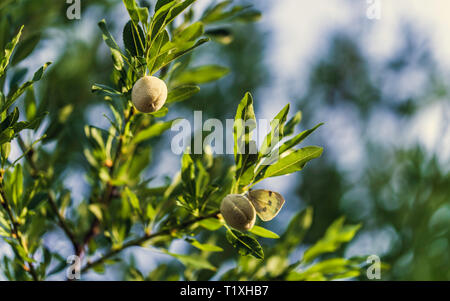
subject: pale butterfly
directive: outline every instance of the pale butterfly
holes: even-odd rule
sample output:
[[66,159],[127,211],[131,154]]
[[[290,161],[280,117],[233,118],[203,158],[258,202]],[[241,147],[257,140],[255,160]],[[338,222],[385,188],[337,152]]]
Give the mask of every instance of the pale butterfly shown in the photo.
[[255,209],[258,216],[264,221],[269,221],[273,219],[277,215],[281,209],[285,201],[282,195],[276,192],[268,190],[260,189],[252,190],[248,192],[247,196],[250,201],[253,205]]

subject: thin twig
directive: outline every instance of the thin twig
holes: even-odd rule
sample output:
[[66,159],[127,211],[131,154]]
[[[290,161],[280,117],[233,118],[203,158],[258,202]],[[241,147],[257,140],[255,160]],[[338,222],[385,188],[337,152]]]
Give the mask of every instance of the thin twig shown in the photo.
[[217,217],[219,211],[214,212],[208,215],[196,218],[185,222],[174,228],[161,230],[158,232],[151,234],[146,234],[143,236],[130,241],[124,244],[117,249],[113,249],[108,252],[96,260],[91,262],[88,262],[81,270],[82,273],[87,271],[92,268],[102,263],[113,256],[117,254],[130,247],[136,246],[140,246],[147,241],[156,237],[170,234],[173,231],[177,231],[182,230],[190,226],[195,223],[205,219]]
[[[85,248],[88,243],[97,236],[100,231],[100,220],[95,216],[88,231],[85,235],[81,243],[78,247],[76,251],[76,256],[82,257]],[[112,164],[109,170],[109,175],[113,176],[116,166],[119,161],[123,143],[123,133],[121,133],[114,157],[112,159]],[[115,186],[108,182],[105,192],[99,201],[99,203],[108,205],[113,197],[113,193]],[[124,130],[126,128],[128,123],[131,119],[134,113],[134,108],[132,107],[129,112],[128,116],[126,117],[124,125]]]
[[58,224],[62,229],[71,242],[73,247],[75,251],[79,248],[75,235],[67,224],[65,219],[61,214],[58,209],[56,202],[54,199],[54,197],[50,192],[48,195],[48,199],[51,207],[55,214],[58,220]]
[[[65,219],[58,210],[56,202],[52,194],[48,192],[48,199],[52,210],[56,216],[58,220],[58,224],[71,242],[73,246],[75,252],[78,250],[79,246],[76,239],[75,235],[67,223]],[[32,177],[36,177],[40,171],[33,158],[34,151],[33,146],[36,142],[32,144],[28,149],[25,143],[20,135],[18,137],[18,143],[23,153],[23,155],[29,164],[32,170]]]

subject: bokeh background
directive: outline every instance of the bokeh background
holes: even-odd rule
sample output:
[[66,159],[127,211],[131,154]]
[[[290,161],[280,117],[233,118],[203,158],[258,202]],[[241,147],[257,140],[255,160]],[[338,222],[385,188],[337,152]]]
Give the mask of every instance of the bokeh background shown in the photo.
[[[232,119],[238,103],[247,90],[254,95],[257,118],[272,118],[286,103],[303,112],[302,129],[310,128],[321,121],[325,123],[307,142],[324,147],[324,154],[299,173],[266,181],[260,186],[283,193],[287,203],[279,217],[265,226],[271,230],[282,232],[293,213],[309,205],[314,207],[314,223],[304,242],[293,256],[300,256],[308,245],[316,241],[336,218],[344,215],[350,223],[363,223],[361,231],[342,253],[346,257],[364,254],[375,254],[391,267],[381,275],[383,280],[450,280],[450,48],[450,3],[446,0],[380,0],[381,18],[375,21],[366,17],[370,4],[365,0],[256,0],[240,1],[234,2],[251,3],[264,14],[258,23],[230,26],[233,40],[226,46],[212,43],[195,53],[194,60],[198,65],[213,63],[229,67],[231,72],[218,82],[203,85],[200,93],[171,111],[168,118],[182,117],[192,120],[194,110],[203,110],[203,118]],[[14,27],[25,24],[25,39],[41,38],[33,54],[12,69],[15,76],[25,78],[46,61],[54,62],[43,81],[37,85],[37,92],[50,111],[50,118],[61,119],[64,125],[55,128],[45,148],[58,151],[63,143],[65,155],[53,163],[63,183],[69,187],[76,202],[82,202],[89,194],[89,187],[82,177],[88,166],[82,155],[85,122],[101,127],[109,125],[102,115],[108,111],[101,98],[91,93],[90,86],[97,82],[108,82],[112,63],[97,27],[98,20],[106,19],[114,36],[119,37],[129,15],[119,0],[82,0],[81,20],[68,21],[65,1],[43,0],[3,0],[0,4],[0,12],[15,10]],[[149,175],[156,176],[155,184],[176,173],[180,166],[180,157],[170,152],[170,134],[154,147]],[[160,262],[172,260],[167,256],[140,249],[131,249],[138,265],[145,272],[152,271]],[[44,237],[51,249],[70,255],[71,247],[57,230]],[[171,247],[172,252],[183,252],[187,243],[175,242]],[[101,277],[116,280],[119,269]],[[211,0],[198,0],[199,11]],[[1,243],[0,254],[10,252]],[[229,266],[223,265],[218,275],[226,271]],[[18,147],[13,145],[16,157],[20,154]],[[0,22],[10,22],[5,17]]]

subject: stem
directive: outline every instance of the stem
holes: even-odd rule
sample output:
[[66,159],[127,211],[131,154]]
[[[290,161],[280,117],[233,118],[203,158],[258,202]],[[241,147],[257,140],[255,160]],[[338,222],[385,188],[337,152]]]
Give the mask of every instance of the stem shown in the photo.
[[[89,244],[89,242],[97,236],[100,231],[100,221],[95,217],[91,224],[91,225],[82,242],[76,250],[76,255],[80,257],[83,255],[85,247]],[[121,133],[114,157],[112,158],[113,162],[109,170],[109,175],[113,176],[116,166],[120,160],[120,155],[122,150],[123,140],[123,133]],[[99,201],[99,203],[108,205],[113,197],[113,193],[115,186],[108,182],[105,192]],[[123,129],[125,129],[130,121],[134,113],[134,109],[132,106],[129,113],[126,117]]]
[[143,236],[130,241],[124,244],[118,248],[111,250],[101,257],[96,260],[92,262],[88,262],[81,270],[82,273],[87,271],[92,268],[102,263],[109,258],[117,254],[130,247],[136,246],[140,246],[147,241],[156,237],[170,234],[173,230],[177,231],[182,230],[186,228],[195,223],[208,218],[212,218],[217,217],[220,212],[220,210],[205,216],[200,217],[187,221],[172,229],[164,229],[152,234],[146,234]]
[[75,235],[67,224],[64,217],[62,216],[57,207],[56,201],[54,199],[53,195],[49,193],[48,198],[50,205],[58,220],[58,224],[62,229],[71,242],[74,249],[75,251],[79,248]]
[[[65,219],[58,210],[56,202],[53,195],[50,193],[48,193],[48,199],[52,210],[56,216],[58,220],[58,224],[62,229],[68,238],[71,242],[75,252],[79,249],[79,245],[73,232],[68,225]],[[25,143],[20,135],[18,135],[18,143],[23,153],[25,158],[29,164],[32,170],[32,177],[36,177],[38,175],[39,169],[33,159],[34,150],[31,146],[28,150]]]

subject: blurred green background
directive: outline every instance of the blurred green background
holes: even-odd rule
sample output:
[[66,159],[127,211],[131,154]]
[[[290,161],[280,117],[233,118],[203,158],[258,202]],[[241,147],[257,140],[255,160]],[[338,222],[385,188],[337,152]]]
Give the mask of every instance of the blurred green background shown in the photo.
[[[192,59],[196,64],[217,63],[230,68],[231,72],[218,82],[203,85],[200,93],[170,112],[169,118],[180,117],[191,119],[193,110],[203,110],[203,118],[232,119],[238,103],[246,91],[253,92],[258,118],[272,118],[287,102],[303,112],[302,129],[310,128],[318,122],[326,122],[308,142],[325,147],[324,155],[298,174],[266,181],[263,187],[282,192],[287,203],[280,216],[267,226],[282,232],[293,213],[311,204],[314,208],[314,225],[296,254],[301,254],[307,245],[316,241],[336,218],[345,215],[350,223],[363,223],[363,228],[343,252],[344,256],[375,254],[391,266],[390,271],[383,271],[382,280],[450,280],[450,99],[450,41],[445,35],[450,27],[450,21],[445,12],[450,8],[446,0],[435,1],[431,4],[421,1],[382,1],[381,20],[370,20],[366,15],[367,1],[247,0],[264,13],[262,20],[254,24],[234,25],[229,29],[233,41],[227,45],[211,44],[195,53]],[[118,37],[129,16],[119,0],[82,0],[81,20],[67,20],[65,1],[43,0],[3,0],[0,5],[1,23],[10,24],[11,33],[25,23],[23,40],[36,49],[30,57],[10,70],[17,81],[27,76],[45,61],[54,62],[43,80],[35,87],[38,98],[45,103],[52,119],[58,121],[44,148],[57,153],[49,157],[61,182],[70,187],[76,201],[81,202],[88,194],[86,181],[80,181],[80,174],[87,169],[80,141],[84,141],[83,124],[107,125],[107,119],[99,118],[106,110],[101,98],[92,94],[89,87],[95,82],[110,82],[109,76],[112,64],[96,24],[100,19],[106,18],[112,33]],[[157,181],[173,175],[179,168],[179,157],[167,151],[170,140],[160,141],[153,151],[150,175],[158,175]],[[161,261],[168,261],[167,257],[134,250],[139,265],[150,271]],[[47,234],[53,250],[70,250],[70,245],[57,239],[61,233]],[[197,7],[204,7],[210,0],[201,0]],[[186,246],[179,244],[172,247],[180,250]],[[151,6],[154,1],[140,1]],[[3,85],[14,85],[13,79]],[[0,253],[8,251],[0,245]],[[6,41],[0,40],[1,49]]]

